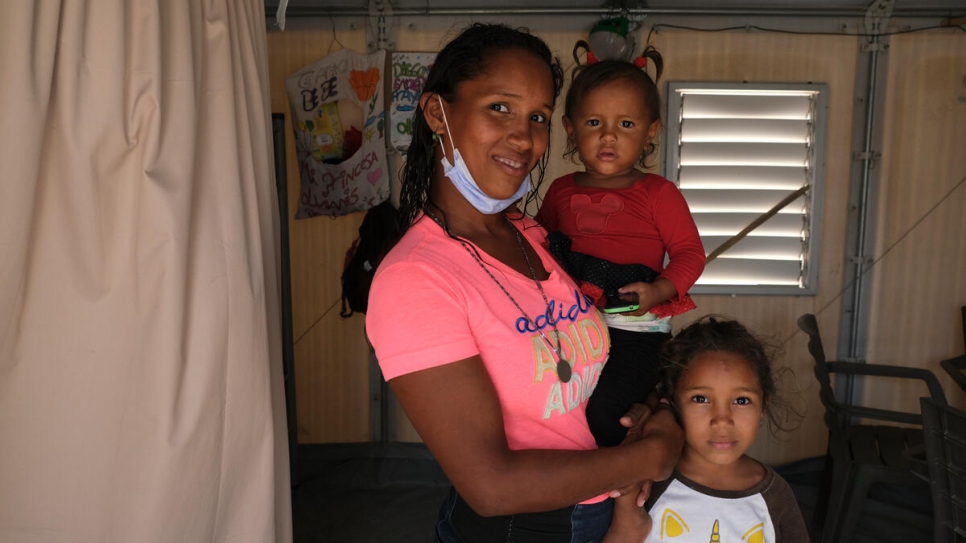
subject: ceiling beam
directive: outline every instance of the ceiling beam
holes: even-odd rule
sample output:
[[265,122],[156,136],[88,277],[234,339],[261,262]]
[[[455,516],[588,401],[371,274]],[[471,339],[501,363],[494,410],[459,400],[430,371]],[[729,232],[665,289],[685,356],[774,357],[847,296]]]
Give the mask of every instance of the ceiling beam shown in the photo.
[[[738,16],[744,17],[761,16],[787,17],[792,16],[823,17],[853,17],[864,18],[867,12],[863,9],[805,8],[630,8],[625,13],[631,16]],[[409,8],[393,7],[393,15],[398,16],[456,16],[477,15],[481,16],[498,15],[524,16],[529,15],[547,16],[554,15],[601,15],[608,11],[600,7],[577,8],[571,7],[441,7]],[[335,6],[295,6],[289,5],[286,11],[286,17],[367,17],[371,14],[367,8],[354,8]],[[941,18],[962,17],[965,13],[947,9],[895,9],[892,13],[893,18]],[[277,10],[277,5],[266,5],[266,15],[273,18]]]

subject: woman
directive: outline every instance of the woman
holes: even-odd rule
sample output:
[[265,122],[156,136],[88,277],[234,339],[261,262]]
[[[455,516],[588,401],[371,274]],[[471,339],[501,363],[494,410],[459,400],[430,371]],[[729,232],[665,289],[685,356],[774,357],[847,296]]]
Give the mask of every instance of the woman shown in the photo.
[[642,504],[644,496],[632,491],[669,476],[684,441],[670,411],[659,409],[649,416],[625,417],[631,429],[624,445],[598,451],[583,416],[586,402],[606,359],[609,339],[599,316],[541,245],[546,232],[511,206],[530,190],[530,172],[546,154],[553,105],[562,85],[562,72],[544,42],[528,33],[498,25],[471,26],[441,50],[427,78],[414,119],[414,133],[403,174],[402,237],[379,266],[370,295],[367,330],[383,372],[406,414],[455,487],[440,511],[436,541],[600,541],[609,526],[613,504],[608,495],[622,492]]

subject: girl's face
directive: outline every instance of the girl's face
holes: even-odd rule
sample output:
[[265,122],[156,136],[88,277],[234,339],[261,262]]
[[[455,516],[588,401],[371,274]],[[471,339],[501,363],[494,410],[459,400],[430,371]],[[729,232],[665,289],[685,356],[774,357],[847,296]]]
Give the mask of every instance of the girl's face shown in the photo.
[[[550,67],[542,60],[527,52],[518,50],[506,50],[494,54],[489,60],[486,70],[474,79],[463,81],[456,87],[453,102],[445,102],[444,110],[452,138],[479,188],[489,196],[500,199],[512,197],[546,150],[549,142],[549,124],[554,98],[553,79]],[[443,149],[452,164],[452,143],[448,135],[442,133]]]
[[694,357],[680,376],[675,392],[677,405],[685,433],[685,446],[682,459],[695,469],[713,470],[737,462],[755,440],[763,414],[763,402],[761,386],[752,363],[744,357],[731,352],[706,351]]
[[660,120],[652,120],[646,110],[641,90],[628,80],[616,80],[600,86],[584,95],[583,99],[571,116],[563,119],[564,128],[574,143],[590,180],[606,180],[634,174],[643,152],[655,136],[660,126]]

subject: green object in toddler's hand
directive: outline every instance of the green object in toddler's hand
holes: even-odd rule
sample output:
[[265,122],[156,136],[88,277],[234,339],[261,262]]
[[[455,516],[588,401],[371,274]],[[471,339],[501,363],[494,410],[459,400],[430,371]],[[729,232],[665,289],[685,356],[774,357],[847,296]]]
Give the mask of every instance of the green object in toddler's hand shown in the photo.
[[633,293],[622,294],[620,293],[615,293],[606,295],[606,301],[605,306],[602,311],[609,314],[636,311],[640,307],[637,299],[637,295]]

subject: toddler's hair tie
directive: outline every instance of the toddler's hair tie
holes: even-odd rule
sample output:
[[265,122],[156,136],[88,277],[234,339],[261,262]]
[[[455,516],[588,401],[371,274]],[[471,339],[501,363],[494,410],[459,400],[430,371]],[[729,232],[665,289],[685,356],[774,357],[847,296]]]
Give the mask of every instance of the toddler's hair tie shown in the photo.
[[642,55],[634,59],[633,64],[634,62],[634,65],[641,69],[645,69],[647,65],[647,59],[646,57]]

